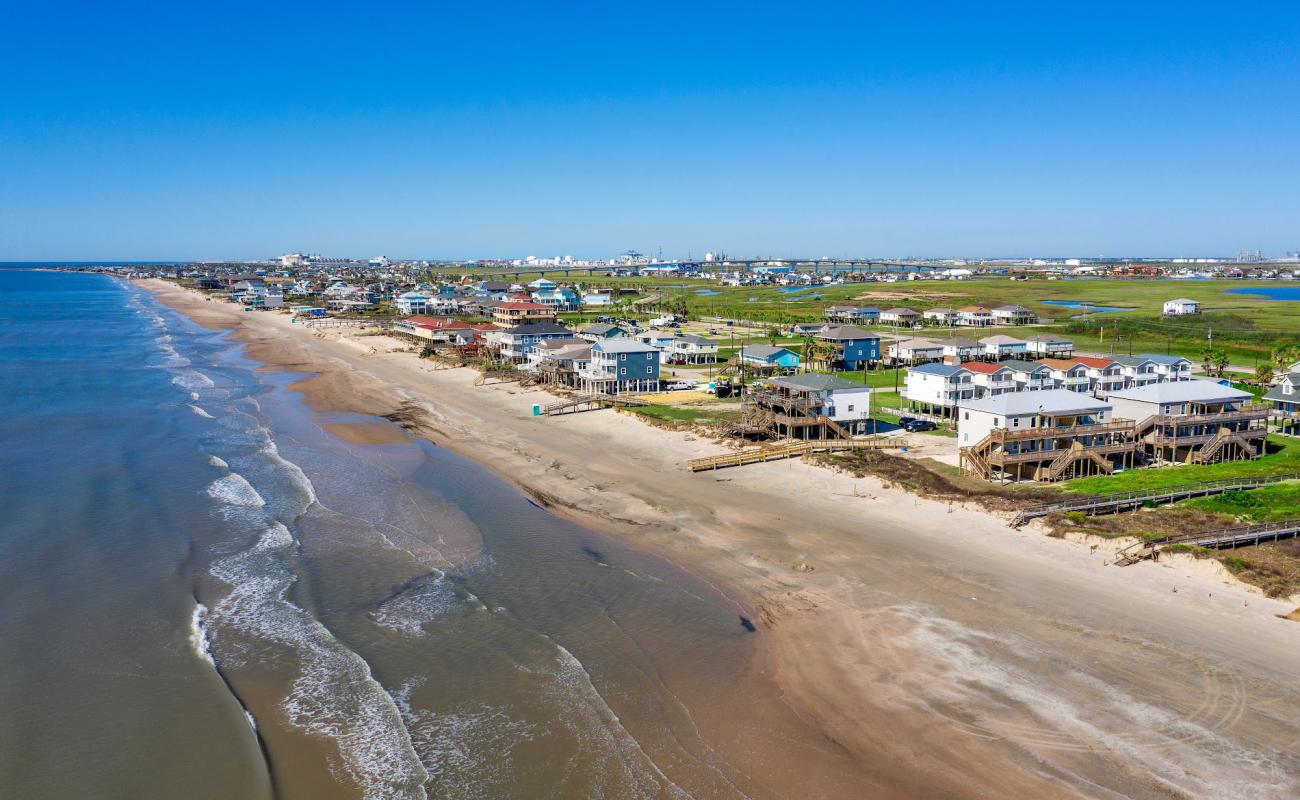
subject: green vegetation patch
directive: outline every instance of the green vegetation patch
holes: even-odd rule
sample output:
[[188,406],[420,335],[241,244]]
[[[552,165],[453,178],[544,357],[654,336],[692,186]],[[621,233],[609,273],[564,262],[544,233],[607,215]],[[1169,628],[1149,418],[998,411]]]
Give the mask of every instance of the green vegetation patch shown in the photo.
[[1300,439],[1270,435],[1268,441],[1269,453],[1253,460],[1224,462],[1206,465],[1192,465],[1147,469],[1132,469],[1119,474],[1088,477],[1069,481],[1064,485],[1068,491],[1086,494],[1103,494],[1161,488],[1175,485],[1233,478],[1266,476],[1300,472]]

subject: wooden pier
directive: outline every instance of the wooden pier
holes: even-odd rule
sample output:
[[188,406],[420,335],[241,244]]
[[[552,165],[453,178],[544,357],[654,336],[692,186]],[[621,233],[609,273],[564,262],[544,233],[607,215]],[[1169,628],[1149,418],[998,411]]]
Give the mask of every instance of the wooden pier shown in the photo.
[[1220,494],[1227,491],[1248,490],[1290,480],[1300,480],[1300,472],[1279,475],[1247,478],[1238,478],[1196,483],[1183,484],[1153,489],[1105,495],[1086,495],[1064,500],[1034,505],[1021,510],[1011,522],[1012,527],[1019,527],[1034,519],[1054,513],[1079,512],[1089,516],[1107,515],[1135,509],[1150,504],[1165,504],[1192,498]]
[[1124,567],[1144,560],[1158,558],[1159,553],[1174,546],[1215,549],[1232,549],[1297,537],[1300,532],[1300,518],[1264,523],[1185,534],[1137,543],[1119,551],[1113,564]]
[[859,450],[897,449],[906,446],[907,442],[904,437],[880,437],[861,439],[837,439],[793,441],[747,449],[721,455],[693,459],[688,462],[688,468],[693,472],[698,472],[795,457],[816,452],[835,452]]

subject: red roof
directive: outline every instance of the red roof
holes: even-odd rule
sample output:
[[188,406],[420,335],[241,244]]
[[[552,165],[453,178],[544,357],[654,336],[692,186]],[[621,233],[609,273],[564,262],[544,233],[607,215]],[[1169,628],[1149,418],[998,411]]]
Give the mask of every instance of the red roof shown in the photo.
[[1007,369],[1000,364],[989,362],[967,362],[960,365],[963,368],[975,373],[992,374],[1001,370]]
[[549,310],[552,306],[526,301],[511,301],[501,303],[495,308],[518,310]]
[[1091,368],[1099,369],[1103,369],[1117,363],[1110,359],[1091,357],[1080,357],[1076,356],[1070,360]]

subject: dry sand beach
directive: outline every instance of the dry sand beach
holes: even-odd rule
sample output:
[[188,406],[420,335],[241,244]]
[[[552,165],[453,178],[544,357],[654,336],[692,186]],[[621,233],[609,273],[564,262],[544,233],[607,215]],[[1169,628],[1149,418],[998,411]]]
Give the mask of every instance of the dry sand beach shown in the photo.
[[[535,419],[530,407],[551,395],[510,385],[475,387],[472,370],[438,368],[409,354],[394,339],[315,333],[276,313],[249,313],[157,280],[148,284],[164,302],[210,328],[228,328],[266,365],[309,374],[295,386],[315,409],[384,416],[403,409],[416,433],[474,459],[518,484],[543,506],[671,560],[718,587],[753,617],[765,644],[755,687],[772,685],[772,719],[730,724],[723,708],[700,714],[704,735],[781,797],[1131,797],[1280,798],[1300,796],[1300,625],[1281,619],[1296,603],[1271,600],[1226,576],[1216,564],[1173,558],[1122,569],[1103,566],[1112,550],[1013,529],[986,512],[939,503],[801,462],[785,461],[696,475],[684,469],[686,459],[719,451],[717,444],[608,412]],[[353,443],[382,443],[395,433],[378,423],[329,429]]]

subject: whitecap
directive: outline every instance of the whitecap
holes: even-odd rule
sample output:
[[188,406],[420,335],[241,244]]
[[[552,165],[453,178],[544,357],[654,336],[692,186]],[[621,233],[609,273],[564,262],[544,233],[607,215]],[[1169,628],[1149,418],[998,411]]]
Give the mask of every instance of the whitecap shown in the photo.
[[248,481],[237,473],[231,473],[216,480],[208,486],[207,493],[213,498],[229,505],[248,507],[260,507],[265,505],[265,501]]
[[208,419],[214,419],[214,417],[201,407],[193,404],[188,404],[188,407],[198,416]]
[[208,459],[208,463],[212,466],[221,469],[228,469],[228,463],[219,457],[211,454]]
[[205,625],[205,621],[208,615],[208,608],[201,603],[196,603],[191,615],[189,637],[190,646],[196,655],[215,668],[216,662],[211,650],[211,645]]

